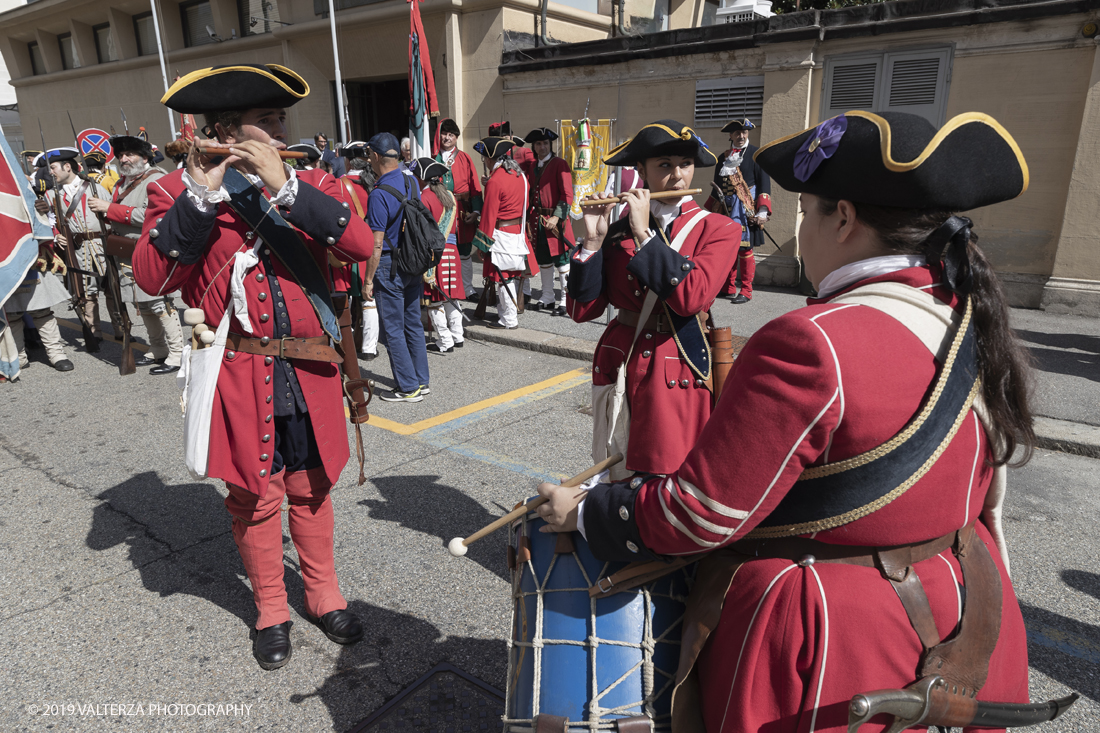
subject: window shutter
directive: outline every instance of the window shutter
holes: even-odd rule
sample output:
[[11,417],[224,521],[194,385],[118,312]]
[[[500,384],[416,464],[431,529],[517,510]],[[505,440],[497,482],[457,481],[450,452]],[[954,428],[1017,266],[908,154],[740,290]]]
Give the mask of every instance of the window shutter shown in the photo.
[[696,127],[722,127],[731,120],[748,118],[759,126],[763,112],[764,80],[763,76],[751,76],[696,81],[696,87],[694,123]]
[[139,55],[149,55],[157,53],[157,41],[155,33],[155,29],[151,13],[147,13],[138,16],[134,16],[133,19],[137,41]]
[[885,54],[885,82],[884,101],[880,104],[882,111],[903,112],[921,115],[938,127],[944,123],[947,93],[947,71],[950,61],[950,49],[944,48],[919,52],[891,53]]
[[840,61],[831,64],[826,77],[825,104],[825,119],[853,109],[874,109],[876,102],[876,94],[882,61],[880,56]]
[[184,25],[185,45],[191,47],[212,43],[215,41],[206,30],[207,26],[213,27],[214,23],[212,8],[210,2],[201,2],[190,5],[181,5],[181,12]]

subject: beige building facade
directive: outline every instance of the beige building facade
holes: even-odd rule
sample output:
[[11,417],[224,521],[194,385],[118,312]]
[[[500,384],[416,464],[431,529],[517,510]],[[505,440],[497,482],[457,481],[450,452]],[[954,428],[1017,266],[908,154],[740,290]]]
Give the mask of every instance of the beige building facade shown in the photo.
[[[1030,167],[1030,189],[1022,197],[970,214],[1013,304],[1100,316],[1100,268],[1096,230],[1100,205],[1100,66],[1096,34],[1100,0],[1057,0],[1040,4],[993,0],[911,0],[830,11],[809,11],[744,22],[703,26],[707,2],[670,1],[665,6],[671,32],[621,36],[611,3],[592,2],[594,12],[549,2],[545,31],[558,43],[547,47],[539,40],[541,5],[535,0],[425,0],[421,7],[442,112],[460,122],[465,149],[496,120],[510,119],[517,132],[583,116],[615,119],[615,136],[623,139],[653,119],[673,118],[695,127],[716,152],[729,146],[719,128],[732,117],[747,115],[757,123],[753,144],[799,131],[847,108],[921,113],[938,126],[956,114],[976,110],[993,115],[1017,138]],[[169,140],[169,117],[158,101],[164,89],[159,61],[148,36],[148,1],[124,0],[110,4],[80,0],[41,0],[0,15],[0,48],[18,95],[23,126],[29,132],[41,121],[49,145],[71,144],[67,110],[78,127],[121,128],[120,106],[132,125],[145,125],[155,143]],[[307,138],[336,126],[332,44],[324,0],[207,0],[198,3],[158,0],[169,77],[214,64],[277,62],[295,69],[308,80],[313,93],[290,112],[291,138]],[[400,130],[405,113],[409,5],[399,0],[343,7],[363,0],[342,0],[336,13],[342,75],[348,92],[352,139],[384,129]],[[776,189],[770,241],[758,250],[758,282],[793,286],[799,279],[796,196]],[[697,187],[708,188],[711,171],[698,171]],[[207,17],[214,36],[199,44]]]

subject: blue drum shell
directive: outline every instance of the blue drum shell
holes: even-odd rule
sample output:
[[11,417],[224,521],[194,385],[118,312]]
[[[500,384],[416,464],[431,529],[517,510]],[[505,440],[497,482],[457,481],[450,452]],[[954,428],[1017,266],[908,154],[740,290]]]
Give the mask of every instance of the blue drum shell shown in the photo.
[[[563,716],[575,723],[603,721],[649,714],[658,730],[670,729],[671,696],[680,650],[680,638],[685,602],[695,573],[693,563],[647,585],[604,597],[590,598],[588,588],[600,578],[611,575],[627,564],[598,561],[578,532],[570,534],[575,548],[572,554],[556,554],[557,534],[538,531],[546,523],[532,512],[510,527],[510,544],[520,558],[520,538],[526,536],[531,560],[517,563],[513,573],[513,623],[507,687],[506,723],[528,724],[537,713]],[[644,673],[645,661],[652,663],[652,680],[647,687]],[[653,652],[647,661],[643,639],[651,637]],[[541,650],[530,645],[537,637],[542,639]],[[541,596],[541,634],[537,634]]]

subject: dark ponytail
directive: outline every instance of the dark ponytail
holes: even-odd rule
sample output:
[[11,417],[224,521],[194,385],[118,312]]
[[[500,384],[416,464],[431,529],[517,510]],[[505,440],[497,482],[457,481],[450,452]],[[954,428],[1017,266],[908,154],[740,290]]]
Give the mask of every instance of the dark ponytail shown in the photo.
[[[1010,327],[1008,306],[999,279],[977,243],[978,236],[971,231],[957,275],[957,282],[966,284],[973,301],[973,318],[977,339],[983,397],[991,423],[1002,432],[1000,446],[994,441],[993,465],[1007,464],[1018,448],[1021,452],[1020,459],[1010,465],[1021,466],[1030,460],[1035,443],[1031,398],[1032,390],[1032,359]],[[882,245],[896,254],[921,254],[938,263],[944,244],[930,242],[937,230],[954,215],[950,212],[910,209],[854,204],[859,220],[873,231]],[[819,212],[826,217],[835,211],[839,202],[819,198]]]

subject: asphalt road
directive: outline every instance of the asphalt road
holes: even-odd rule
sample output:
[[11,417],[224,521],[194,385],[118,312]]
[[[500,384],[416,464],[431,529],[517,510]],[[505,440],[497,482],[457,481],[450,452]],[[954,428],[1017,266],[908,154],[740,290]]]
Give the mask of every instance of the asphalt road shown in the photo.
[[[430,355],[433,394],[419,405],[372,403],[373,424],[366,427],[368,482],[356,486],[357,466],[349,464],[335,490],[337,567],[342,589],[368,629],[363,643],[345,648],[331,643],[303,617],[301,583],[294,546],[284,537],[295,657],[275,673],[261,671],[251,656],[249,634],[255,611],[222,504],[226,490],[216,481],[193,481],[183,465],[178,391],[171,377],[118,376],[112,344],[99,357],[69,348],[76,370],[62,375],[38,359],[16,384],[0,385],[0,492],[9,498],[0,507],[0,729],[14,731],[185,730],[346,731],[438,662],[446,661],[503,690],[510,608],[503,533],[488,537],[460,560],[446,554],[448,539],[473,532],[531,494],[539,478],[568,476],[588,466],[590,423],[585,365],[573,360],[472,341],[451,356]],[[1090,459],[1039,451],[1030,465],[1011,474],[1007,518],[1015,582],[1029,628],[1033,699],[1061,696],[1072,688],[1084,696],[1073,711],[1043,731],[1096,731],[1100,726],[1100,545],[1092,536],[1099,515],[1100,463]],[[173,704],[242,706],[218,717],[168,714]],[[385,382],[389,370],[382,358],[361,366]],[[144,716],[129,716],[113,705],[142,705]]]

